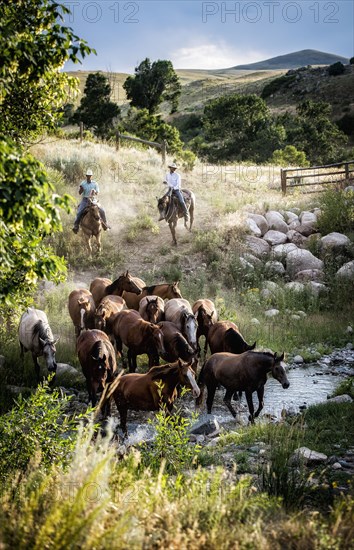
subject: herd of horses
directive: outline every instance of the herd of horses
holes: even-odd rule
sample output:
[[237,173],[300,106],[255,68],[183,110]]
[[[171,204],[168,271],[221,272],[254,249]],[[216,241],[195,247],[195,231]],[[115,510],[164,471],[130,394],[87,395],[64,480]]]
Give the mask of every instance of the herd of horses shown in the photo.
[[[80,224],[84,241],[90,257],[93,255],[93,242],[95,242],[97,255],[101,253],[101,244],[102,222],[99,209],[99,205],[96,199],[90,199],[89,203],[82,217]],[[168,223],[172,237],[173,244],[177,246],[176,229],[178,219],[183,217],[184,213],[180,204],[175,196],[166,195],[158,199],[157,206],[159,213],[159,221],[165,220]],[[194,193],[184,188],[182,191],[187,209],[189,213],[189,231],[191,231],[194,219],[195,199]],[[187,224],[185,221],[185,226],[187,229]]]
[[[214,303],[208,299],[199,299],[193,305],[182,297],[178,282],[146,286],[143,280],[132,276],[126,271],[114,281],[106,278],[96,278],[91,282],[90,289],[74,289],[68,297],[68,310],[74,326],[78,358],[86,381],[88,393],[94,407],[97,403],[97,393],[103,392],[99,406],[105,417],[110,414],[110,399],[114,399],[120,415],[122,431],[127,434],[127,413],[128,409],[148,411],[157,410],[162,406],[171,412],[181,384],[192,390],[197,405],[201,404],[205,386],[207,389],[207,411],[211,413],[216,389],[220,385],[226,389],[224,403],[235,417],[236,413],[231,404],[231,397],[237,398],[237,392],[245,392],[251,422],[258,416],[263,407],[264,386],[269,372],[285,388],[290,387],[283,364],[284,355],[253,351],[257,343],[248,344],[234,322],[219,320]],[[38,380],[39,374],[38,356],[43,355],[49,371],[56,371],[55,342],[45,313],[29,307],[20,320],[19,337],[22,352],[31,350]],[[209,346],[211,354],[202,367],[197,384],[196,378],[201,351],[200,344],[202,335],[205,339],[204,359]],[[148,358],[147,373],[137,373],[137,356],[146,354]],[[255,415],[252,398],[253,392],[257,392],[259,404]],[[129,372],[118,371],[118,360],[125,369],[128,365]],[[160,366],[160,358],[167,363]],[[159,387],[158,381],[162,381],[162,391]]]

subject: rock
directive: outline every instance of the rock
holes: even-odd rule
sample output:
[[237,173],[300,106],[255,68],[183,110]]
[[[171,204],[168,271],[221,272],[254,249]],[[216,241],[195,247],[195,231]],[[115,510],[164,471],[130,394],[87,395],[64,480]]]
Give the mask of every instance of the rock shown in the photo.
[[302,318],[306,318],[307,316],[306,312],[302,311],[303,310],[300,310],[296,311],[296,314],[302,317]]
[[308,223],[303,223],[300,225],[295,226],[297,227],[291,227],[289,226],[290,229],[296,229],[297,232],[306,237],[308,237],[317,231],[316,230],[316,229],[312,224]]
[[302,292],[305,290],[305,286],[302,283],[298,282],[291,282],[287,283],[283,286],[288,290],[297,293]]
[[312,466],[325,463],[327,460],[327,455],[311,450],[306,447],[300,447],[294,451],[293,455],[289,458],[289,464],[293,466],[304,464],[308,466]]
[[255,267],[261,267],[263,264],[261,260],[252,254],[248,253],[244,253],[243,256],[244,259]]
[[338,470],[342,469],[342,465],[338,462],[334,462],[336,463],[332,464],[332,469],[334,470]]
[[317,217],[316,214],[313,213],[308,211],[304,211],[300,214],[299,218],[301,222],[301,224],[310,224],[314,225],[317,221]]
[[241,265],[244,270],[249,271],[253,271],[254,269],[254,265],[246,260],[244,257],[240,257],[239,260]]
[[298,272],[306,270],[313,269],[323,270],[323,261],[315,257],[309,250],[302,249],[298,249],[292,251],[287,254],[287,272],[290,277],[294,277]]
[[246,220],[246,224],[253,235],[257,237],[261,237],[262,235],[262,233],[260,229],[254,220],[250,218],[247,218]]
[[270,261],[266,262],[265,267],[265,271],[268,277],[269,276],[283,276],[285,273],[285,269],[282,263],[278,261]]
[[345,394],[337,396],[327,399],[327,402],[341,403],[352,402],[352,400],[351,396],[347,394]]
[[321,294],[324,294],[328,292],[328,289],[326,285],[325,284],[313,281],[311,281],[307,284],[307,288],[309,288],[312,294],[317,297]]
[[293,321],[297,321],[301,320],[301,316],[300,316],[296,314],[292,314],[290,317]]
[[331,250],[334,252],[339,251],[347,247],[351,242],[349,238],[345,235],[337,232],[333,232],[328,234],[320,239],[321,245],[321,250]]
[[83,383],[85,380],[83,373],[72,366],[68,364],[58,363],[57,368],[55,379],[55,386],[62,386],[67,387],[72,385],[76,385],[78,383]]
[[265,241],[262,239],[258,237],[248,235],[245,240],[247,244],[248,248],[252,253],[258,257],[261,257],[269,254],[271,249],[270,245]]
[[267,281],[263,281],[262,286],[263,289],[266,289],[274,293],[278,292],[280,288],[278,284],[273,281],[265,280]]
[[285,211],[283,216],[286,223],[289,224],[293,222],[295,222],[299,223],[299,219],[298,215],[293,212],[289,211]]
[[344,190],[344,192],[348,193],[350,192],[354,192],[354,186],[352,185],[347,186]]
[[307,238],[300,233],[294,229],[292,229],[288,231],[286,235],[287,239],[289,242],[294,244],[299,247],[303,246],[304,244],[307,240]]
[[293,363],[298,364],[303,364],[304,362],[304,358],[300,355],[296,355],[293,359]]
[[261,290],[260,295],[263,299],[267,300],[268,299],[274,298],[274,295],[269,289],[265,288]]
[[264,235],[263,239],[269,243],[269,244],[273,246],[281,244],[283,244],[287,241],[287,237],[285,233],[275,230],[270,230]]
[[[206,446],[209,448],[211,447],[213,448],[217,446],[220,440],[220,437],[215,437],[217,438],[212,439],[208,442]],[[194,437],[196,437],[195,435]]]
[[261,324],[259,320],[256,318],[252,318],[250,321],[250,322],[252,325],[256,325],[257,326]]
[[214,419],[206,419],[208,420],[203,419],[199,420],[190,430],[190,434],[199,435],[207,435],[212,433],[216,430],[220,430],[220,428],[219,424],[217,420],[213,418]]
[[288,232],[288,226],[283,217],[279,212],[273,211],[268,211],[265,216],[268,223],[270,229],[282,232],[285,234]]
[[353,332],[353,328],[349,325],[346,329],[346,333],[348,334],[352,334]]
[[294,279],[297,281],[301,282],[305,282],[312,281],[319,282],[323,281],[324,277],[324,273],[322,270],[316,269],[308,269],[299,272],[295,275]]
[[275,317],[279,315],[280,311],[277,309],[273,308],[273,309],[266,310],[264,313],[265,316],[269,318]]
[[265,217],[261,215],[257,214],[250,213],[248,216],[250,218],[255,222],[261,232],[262,237],[268,230],[269,228],[269,225]]
[[345,264],[337,271],[336,275],[335,275],[337,279],[348,280],[354,280],[354,260]]
[[282,259],[287,257],[287,254],[293,251],[299,250],[297,246],[293,243],[284,243],[286,244],[275,245],[272,249],[271,253],[271,257],[277,259],[282,260]]

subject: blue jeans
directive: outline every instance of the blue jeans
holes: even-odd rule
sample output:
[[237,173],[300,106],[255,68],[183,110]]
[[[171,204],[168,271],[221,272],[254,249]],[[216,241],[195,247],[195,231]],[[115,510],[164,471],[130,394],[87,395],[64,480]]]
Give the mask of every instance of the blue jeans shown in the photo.
[[[89,199],[85,197],[84,197],[78,207],[76,218],[74,223],[74,227],[78,227],[79,225],[85,209],[88,205],[89,203]],[[104,209],[101,207],[99,207],[100,215],[104,223],[107,225],[106,215]]]
[[180,189],[174,189],[173,192],[177,198],[179,202],[183,209],[184,215],[185,216],[189,216],[189,215],[184,199],[183,195]]

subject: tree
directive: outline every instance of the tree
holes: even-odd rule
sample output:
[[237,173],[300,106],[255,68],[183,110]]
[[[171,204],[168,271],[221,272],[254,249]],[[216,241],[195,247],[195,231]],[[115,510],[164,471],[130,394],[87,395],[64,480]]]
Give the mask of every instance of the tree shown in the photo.
[[274,151],[272,157],[272,162],[277,165],[282,166],[293,166],[304,167],[309,165],[308,161],[306,160],[306,156],[303,151],[299,151],[292,145],[286,145],[284,149],[278,150],[280,149]]
[[261,162],[269,158],[274,149],[281,144],[283,129],[274,125],[268,108],[264,100],[254,94],[250,95],[233,94],[229,96],[225,96],[215,100],[205,107],[204,111],[203,124],[205,139],[207,146],[202,149],[210,162],[216,161],[251,160],[257,162]]
[[174,70],[171,62],[166,60],[161,60],[151,63],[150,59],[147,58],[135,68],[135,75],[127,78],[123,85],[131,106],[143,109],[144,108],[148,110],[149,114],[155,113],[162,101],[167,101],[171,103],[171,114],[177,110],[179,97],[181,92],[181,86],[177,75]]
[[306,100],[297,105],[297,114],[295,117],[287,113],[278,119],[283,125],[286,131],[286,143],[293,145],[299,150],[304,151],[309,162],[313,165],[329,163],[341,160],[342,148],[347,142],[347,138],[330,119],[331,112],[331,108],[330,104],[323,102],[315,102],[311,100]]
[[117,104],[110,101],[111,91],[111,87],[107,78],[100,72],[88,75],[84,90],[84,95],[81,100],[80,105],[72,119],[77,122],[82,121],[88,129],[92,129],[95,135],[102,138],[106,137],[109,131],[113,126],[113,119],[120,114],[120,110]]
[[345,69],[345,66],[340,62],[336,62],[328,67],[328,74],[332,76],[336,76],[344,73]]
[[54,189],[42,165],[23,150],[23,146],[42,132],[56,126],[66,99],[68,88],[72,89],[77,81],[59,71],[67,60],[75,62],[92,51],[85,42],[76,36],[71,29],[62,24],[63,14],[70,12],[66,7],[50,0],[11,0],[3,3],[0,27],[0,247],[0,301],[11,306],[18,305],[33,289],[39,277],[58,281],[66,271],[64,261],[54,255],[44,239],[52,233],[61,229],[59,208],[69,206],[69,196],[61,198],[54,194]]
[[133,108],[129,110],[128,115],[123,122],[123,129],[127,132],[135,135],[140,138],[161,143],[165,139],[167,142],[169,152],[176,153],[182,150],[183,144],[180,138],[179,131],[174,127],[162,121],[160,117],[156,115],[150,115],[147,109],[135,109]]
[[79,56],[83,57],[92,52],[85,41],[76,36],[71,29],[62,24],[64,14],[70,13],[66,7],[50,0],[10,0],[3,3],[0,26],[0,134],[25,144],[45,130],[54,128],[61,115],[61,108],[65,101],[69,89],[74,95],[78,87],[78,80],[60,71],[66,61],[70,60],[76,63],[80,61]]

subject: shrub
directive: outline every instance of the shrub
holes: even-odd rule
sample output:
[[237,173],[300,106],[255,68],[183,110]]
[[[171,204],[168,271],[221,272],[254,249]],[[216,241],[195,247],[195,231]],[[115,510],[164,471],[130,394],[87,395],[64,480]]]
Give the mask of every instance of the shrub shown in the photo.
[[341,190],[330,189],[321,195],[320,199],[320,206],[321,212],[317,224],[319,232],[325,235],[331,232],[346,232],[354,230],[354,192],[345,192]]
[[354,57],[353,57],[351,58],[350,58],[349,62],[352,66],[354,63]]
[[265,99],[280,90],[288,88],[291,83],[295,81],[296,75],[284,75],[274,79],[264,86],[261,95],[262,98]]
[[281,166],[295,166],[304,167],[309,165],[308,161],[307,161],[305,152],[297,150],[295,146],[291,145],[287,145],[284,149],[280,150],[274,150],[272,157],[272,163]]
[[344,65],[340,62],[337,62],[329,66],[328,70],[328,74],[332,76],[336,76],[342,74],[345,70],[345,69]]
[[64,412],[70,398],[64,395],[58,390],[49,391],[48,383],[44,383],[27,399],[20,398],[15,407],[0,418],[0,437],[1,441],[0,454],[0,468],[2,481],[12,472],[19,471],[25,471],[30,461],[39,452],[42,464],[48,468],[57,463],[67,464],[75,445],[77,425],[77,418],[69,418]]

